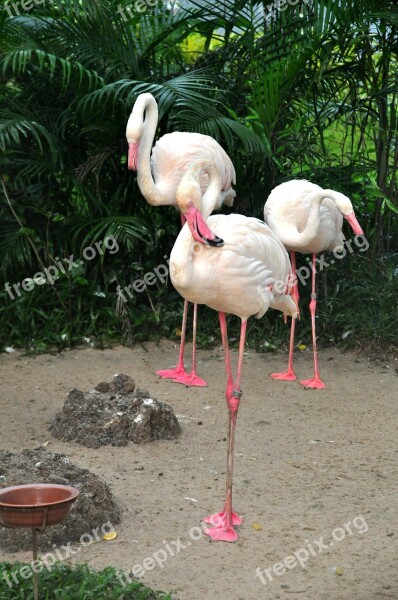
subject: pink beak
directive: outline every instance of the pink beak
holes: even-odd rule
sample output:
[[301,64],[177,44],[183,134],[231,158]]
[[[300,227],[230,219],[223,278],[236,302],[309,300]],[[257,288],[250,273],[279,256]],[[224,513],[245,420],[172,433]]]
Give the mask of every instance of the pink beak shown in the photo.
[[129,143],[128,158],[128,169],[130,170],[137,171],[138,155],[139,149],[139,145],[138,141],[133,143]]
[[344,215],[344,217],[348,222],[356,235],[364,235],[361,227],[358,221],[357,220],[354,212],[351,213],[347,215]]
[[197,242],[211,246],[220,247],[224,245],[224,241],[213,233],[206,223],[200,211],[194,207],[192,205],[184,215],[185,217],[193,237]]

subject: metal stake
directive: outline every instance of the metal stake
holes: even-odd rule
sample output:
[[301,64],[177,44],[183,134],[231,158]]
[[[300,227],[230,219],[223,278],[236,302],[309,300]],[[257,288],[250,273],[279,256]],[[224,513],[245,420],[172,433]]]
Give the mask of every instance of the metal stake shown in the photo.
[[37,566],[38,545],[37,542],[37,529],[32,529],[32,537],[33,559],[33,570],[34,592],[34,600],[39,600],[38,581],[38,574],[36,566]]

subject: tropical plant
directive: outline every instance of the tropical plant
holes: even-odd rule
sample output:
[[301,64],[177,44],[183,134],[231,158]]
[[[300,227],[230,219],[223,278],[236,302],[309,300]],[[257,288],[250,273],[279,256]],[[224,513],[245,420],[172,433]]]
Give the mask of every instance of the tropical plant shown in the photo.
[[[128,581],[124,573],[118,571],[112,567],[108,567],[100,571],[94,571],[86,565],[69,566],[69,565],[56,564],[50,569],[42,568],[38,575],[41,598],[48,600],[56,600],[61,598],[67,600],[172,600],[172,596],[161,592],[153,591],[136,581]],[[32,564],[11,563],[0,563],[2,574],[0,581],[0,600],[18,600],[22,598],[33,598],[33,581],[29,574],[33,576]],[[21,569],[24,569],[24,578],[21,577]]]
[[[0,136],[2,184],[0,191],[0,258],[6,283],[21,285],[14,300],[4,288],[0,291],[3,344],[18,339],[28,345],[41,338],[43,344],[67,345],[85,337],[102,341],[117,336],[116,291],[161,262],[170,249],[178,229],[178,219],[172,209],[156,210],[142,201],[134,178],[126,169],[125,123],[137,94],[149,90],[157,99],[160,111],[158,135],[175,130],[197,131],[212,135],[225,146],[234,161],[238,177],[235,210],[260,216],[267,194],[278,182],[300,176],[347,193],[352,199],[372,246],[373,265],[388,255],[392,279],[383,271],[387,287],[394,281],[398,252],[394,238],[398,231],[396,207],[398,157],[397,130],[397,44],[398,10],[392,0],[303,0],[263,4],[241,0],[160,2],[140,12],[127,0],[56,0],[36,5],[24,14],[11,18],[5,10],[0,12]],[[170,308],[170,290],[163,286],[135,296],[127,305],[117,304],[129,338],[156,333],[169,333],[177,326],[175,307]],[[118,253],[106,252],[59,276],[52,286],[36,284],[27,292],[20,283],[72,256],[82,258],[85,249],[113,236],[118,242]],[[338,284],[331,271],[328,287]]]
[[[204,69],[189,69],[179,45],[187,35],[187,24],[191,16],[163,5],[144,14],[136,12],[126,20],[126,12],[115,2],[58,2],[36,6],[27,14],[11,18],[3,11],[1,15],[0,69],[2,73],[0,124],[1,163],[3,178],[0,200],[1,230],[0,254],[5,282],[18,283],[56,264],[60,257],[80,256],[85,248],[110,236],[117,238],[121,251],[111,262],[107,256],[68,273],[48,291],[45,312],[63,310],[64,319],[56,320],[58,342],[74,340],[104,306],[104,296],[109,307],[116,304],[116,285],[127,285],[152,260],[156,266],[156,251],[161,256],[170,249],[167,214],[157,215],[139,199],[135,181],[126,168],[125,122],[137,95],[144,91],[153,92],[160,106],[159,134],[175,128],[195,129],[195,122],[186,123],[186,114],[202,115],[196,129],[224,141],[232,153],[235,144],[251,152],[261,152],[261,143],[255,134],[229,115],[224,104],[226,97]],[[31,302],[41,304],[44,289],[36,286],[29,293],[29,300],[17,300],[27,309]],[[4,323],[17,314],[6,292],[2,292],[6,305],[3,309]],[[31,312],[32,327],[29,338],[37,335],[38,323]],[[151,303],[146,295],[141,308],[145,311]],[[142,323],[140,315],[133,315],[133,322]]]

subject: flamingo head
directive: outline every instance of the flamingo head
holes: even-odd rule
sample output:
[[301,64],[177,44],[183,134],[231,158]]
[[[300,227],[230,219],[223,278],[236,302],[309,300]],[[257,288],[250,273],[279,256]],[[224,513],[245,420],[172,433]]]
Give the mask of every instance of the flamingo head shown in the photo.
[[351,227],[355,235],[364,235],[363,231],[357,219],[351,202],[348,197],[343,194],[339,192],[334,192],[335,201],[338,208]]
[[356,235],[364,235],[364,233],[355,215],[354,211],[350,212],[352,213],[347,214],[343,214],[344,218],[347,220],[355,234]]
[[177,192],[177,204],[179,209],[186,220],[193,237],[199,243],[211,246],[220,247],[224,245],[224,241],[216,235],[208,226],[201,212],[202,194],[198,180],[189,179],[188,183],[183,180],[179,186]]
[[128,155],[128,169],[136,171],[138,166],[138,156],[140,141],[145,127],[146,121],[147,110],[150,106],[154,112],[155,120],[157,123],[157,106],[154,97],[148,93],[138,95],[127,123],[126,132],[126,138],[129,146]]
[[211,246],[220,247],[224,245],[224,241],[212,232],[210,228],[209,228],[200,211],[192,205],[188,207],[187,211],[183,213],[193,236],[196,241],[203,244]]

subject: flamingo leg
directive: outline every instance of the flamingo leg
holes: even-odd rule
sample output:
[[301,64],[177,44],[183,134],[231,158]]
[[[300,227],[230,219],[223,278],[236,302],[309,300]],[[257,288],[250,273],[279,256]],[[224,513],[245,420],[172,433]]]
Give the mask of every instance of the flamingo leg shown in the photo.
[[197,323],[197,304],[194,304],[193,318],[192,351],[192,367],[191,372],[173,379],[174,382],[181,383],[189,387],[195,386],[200,387],[205,387],[209,384],[205,381],[196,374],[196,345]]
[[[272,378],[277,380],[294,381],[297,379],[293,366],[294,342],[296,319],[297,317],[293,318],[291,322],[290,340],[289,349],[288,368],[286,372],[282,372],[272,373],[271,376]],[[297,307],[299,300],[298,283],[296,275],[296,259],[295,252],[292,251],[290,254],[291,258],[292,272],[294,279],[294,284],[293,288],[292,293],[296,301]]]
[[320,379],[318,363],[316,340],[316,325],[315,320],[317,299],[316,288],[316,253],[314,253],[312,257],[312,289],[310,307],[312,327],[313,352],[314,354],[314,377],[300,382],[303,386],[310,388],[321,389],[325,388],[324,382]]
[[[159,376],[166,379],[171,379],[175,382],[184,384],[188,387],[195,386],[204,387],[208,384],[196,374],[196,343],[197,321],[197,305],[194,303],[193,328],[193,339],[192,362],[192,368],[191,373],[188,374],[185,369],[184,361],[186,330],[188,307],[188,302],[186,299],[184,303],[183,317],[181,331],[181,337],[178,361],[177,366],[171,369],[155,371]],[[180,212],[181,222],[181,228],[185,225],[186,220],[183,214]]]
[[[193,320],[192,343],[192,368],[190,373],[187,373],[184,367],[184,360],[183,356],[184,352],[180,345],[180,355],[178,359],[178,366],[174,369],[170,369],[165,373],[169,373],[168,378],[172,379],[176,383],[181,383],[189,387],[207,387],[207,382],[196,374],[196,336],[198,316],[198,304],[193,304]],[[185,341],[185,331],[184,333],[184,343]],[[182,334],[181,336],[181,346],[182,344]]]
[[188,376],[184,365],[185,342],[186,334],[186,329],[188,309],[188,302],[186,299],[184,302],[183,317],[181,331],[181,336],[179,353],[177,365],[173,369],[161,370],[156,371],[156,374],[163,378],[179,381],[180,379]]
[[233,525],[240,525],[244,521],[237,514],[232,511],[232,496],[233,474],[234,450],[235,435],[237,415],[242,394],[240,383],[242,371],[247,321],[242,318],[237,375],[235,382],[233,380],[230,355],[228,341],[225,313],[220,313],[220,325],[221,327],[225,364],[227,375],[227,384],[225,394],[229,412],[227,451],[226,497],[224,508],[222,512],[210,516],[202,520],[215,526],[204,531],[214,541],[224,541],[233,542],[237,540],[237,534]]

